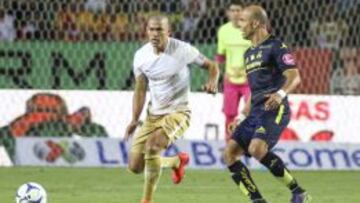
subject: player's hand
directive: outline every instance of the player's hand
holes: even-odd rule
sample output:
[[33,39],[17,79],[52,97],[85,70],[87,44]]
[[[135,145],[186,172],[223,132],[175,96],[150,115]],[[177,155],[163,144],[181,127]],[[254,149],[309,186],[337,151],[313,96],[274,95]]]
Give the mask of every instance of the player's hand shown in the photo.
[[271,93],[273,94],[268,94],[264,96],[268,98],[266,102],[265,103],[265,110],[267,111],[271,110],[275,110],[279,107],[282,102],[282,97],[277,93]]
[[217,81],[215,81],[209,80],[206,84],[202,86],[202,90],[205,91],[210,94],[216,94],[218,90],[217,87]]
[[229,124],[227,130],[229,134],[233,134],[233,133],[238,125],[242,124],[240,123],[242,122],[246,119],[246,115],[244,113],[240,113],[238,117],[232,122]]
[[229,134],[233,134],[237,126],[241,124],[240,123],[243,121],[239,119],[235,119],[234,121],[229,124],[227,130]]
[[139,121],[131,121],[127,127],[126,130],[124,138],[125,142],[126,141],[131,137],[132,137],[133,134],[139,123]]

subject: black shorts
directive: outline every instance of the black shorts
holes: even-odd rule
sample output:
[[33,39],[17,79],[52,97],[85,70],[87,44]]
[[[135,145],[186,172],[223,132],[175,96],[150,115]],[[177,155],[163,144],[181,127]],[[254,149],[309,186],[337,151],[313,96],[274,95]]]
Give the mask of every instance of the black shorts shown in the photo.
[[282,104],[277,110],[273,111],[266,111],[260,108],[256,109],[252,109],[249,116],[237,126],[231,138],[236,141],[245,151],[248,156],[248,148],[252,139],[256,138],[264,140],[268,145],[270,149],[274,147],[278,141],[282,132],[288,124],[290,120],[290,109],[288,105]]

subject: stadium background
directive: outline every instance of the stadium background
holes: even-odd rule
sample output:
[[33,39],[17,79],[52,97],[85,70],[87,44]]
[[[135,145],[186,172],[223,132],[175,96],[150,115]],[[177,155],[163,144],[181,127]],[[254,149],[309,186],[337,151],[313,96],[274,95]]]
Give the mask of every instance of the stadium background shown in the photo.
[[[145,31],[146,17],[159,12],[167,14],[173,23],[173,36],[191,42],[210,58],[214,56],[216,49],[216,34],[218,27],[226,21],[225,8],[228,0],[72,0],[9,0],[0,2],[0,97],[2,101],[0,109],[0,166],[17,166],[8,168],[0,168],[0,202],[11,202],[17,186],[30,180],[42,183],[49,191],[51,202],[138,202],[141,189],[141,177],[129,176],[122,167],[126,165],[128,144],[120,141],[130,113],[132,83],[132,58],[135,50],[146,41]],[[303,84],[291,98],[293,119],[289,129],[282,136],[282,141],[277,150],[292,169],[300,169],[296,173],[313,194],[316,202],[339,202],[355,203],[360,202],[360,197],[355,195],[360,166],[360,113],[358,106],[360,102],[360,37],[360,0],[244,0],[244,4],[257,3],[265,7],[269,14],[272,32],[294,49],[303,79]],[[191,98],[194,115],[192,127],[178,146],[174,146],[167,154],[176,153],[177,147],[191,152],[193,160],[187,182],[175,189],[170,185],[166,173],[159,189],[158,202],[238,202],[243,199],[231,184],[226,173],[218,170],[224,167],[220,157],[223,144],[223,116],[221,112],[221,93],[215,97],[198,92],[207,74],[194,67],[191,71],[193,93]],[[273,202],[285,202],[288,197],[283,189],[259,166],[251,162],[247,162],[251,168],[260,169],[255,174],[265,192]],[[209,181],[207,177],[212,177],[213,186],[209,186]],[[48,166],[61,166],[66,168],[56,168]],[[337,190],[340,185],[344,191]]]

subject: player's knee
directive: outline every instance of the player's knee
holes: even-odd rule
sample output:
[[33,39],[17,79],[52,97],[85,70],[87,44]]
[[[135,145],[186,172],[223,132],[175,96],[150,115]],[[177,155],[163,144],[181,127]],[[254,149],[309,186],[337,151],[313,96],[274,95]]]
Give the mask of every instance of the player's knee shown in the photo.
[[148,154],[156,154],[160,153],[160,152],[162,149],[162,147],[160,146],[161,145],[155,142],[150,142],[151,143],[147,143],[145,150],[145,153]]
[[135,164],[130,162],[128,165],[128,171],[135,174],[139,174],[143,172],[143,167],[138,164]]
[[226,147],[223,154],[223,158],[226,164],[229,165],[230,165],[236,161],[237,157],[237,155],[231,147]]
[[162,134],[158,133],[154,133],[153,135],[149,137],[146,144],[145,149],[146,154],[157,154],[161,152],[161,151],[167,147],[167,141]]
[[260,160],[266,155],[267,151],[267,149],[262,146],[254,145],[250,145],[248,149],[248,153],[255,158],[255,159]]
[[142,173],[144,169],[144,154],[141,152],[139,152],[131,151],[129,156],[128,167],[127,165],[128,172],[130,172],[136,174]]

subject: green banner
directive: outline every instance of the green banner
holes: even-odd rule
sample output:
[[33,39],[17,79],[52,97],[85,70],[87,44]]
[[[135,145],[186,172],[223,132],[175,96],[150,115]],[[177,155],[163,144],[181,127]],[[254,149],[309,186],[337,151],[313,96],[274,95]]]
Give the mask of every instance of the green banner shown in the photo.
[[[3,89],[101,89],[113,90],[126,89],[131,89],[131,79],[132,63],[134,52],[142,45],[139,43],[122,43],[100,42],[75,43],[59,42],[15,42],[13,43],[0,43],[0,88]],[[192,68],[192,90],[199,90],[207,74],[203,71],[197,68]],[[196,46],[205,54],[212,59],[215,49],[214,45],[205,45]]]

